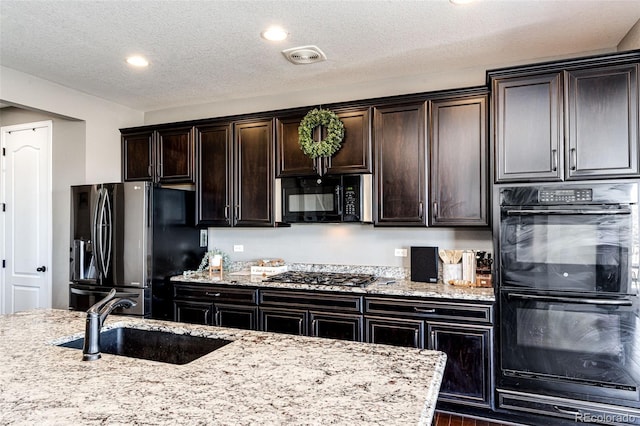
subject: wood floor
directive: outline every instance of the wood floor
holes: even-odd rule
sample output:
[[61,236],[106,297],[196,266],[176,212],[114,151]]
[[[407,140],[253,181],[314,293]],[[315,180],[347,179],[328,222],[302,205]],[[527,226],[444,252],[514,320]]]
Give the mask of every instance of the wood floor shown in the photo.
[[453,415],[444,413],[437,412],[432,426],[500,426],[503,424],[494,422]]

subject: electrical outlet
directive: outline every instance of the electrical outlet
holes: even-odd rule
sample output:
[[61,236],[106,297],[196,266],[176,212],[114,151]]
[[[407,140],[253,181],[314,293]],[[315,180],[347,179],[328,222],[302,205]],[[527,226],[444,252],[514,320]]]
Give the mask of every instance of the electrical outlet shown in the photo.
[[394,256],[399,257],[407,257],[407,249],[403,249],[397,248],[394,251]]
[[236,252],[244,252],[244,246],[242,245],[234,245],[233,247],[233,251]]
[[208,245],[208,230],[206,229],[201,229],[200,232],[200,247],[207,247]]

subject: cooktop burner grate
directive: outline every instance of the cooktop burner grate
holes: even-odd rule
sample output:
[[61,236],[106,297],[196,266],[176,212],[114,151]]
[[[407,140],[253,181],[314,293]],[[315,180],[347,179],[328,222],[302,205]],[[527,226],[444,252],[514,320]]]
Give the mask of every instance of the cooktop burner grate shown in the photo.
[[268,277],[262,281],[273,282],[281,282],[301,284],[327,285],[330,286],[339,286],[362,287],[376,280],[376,276],[369,274],[335,273],[327,272],[308,272],[290,271]]

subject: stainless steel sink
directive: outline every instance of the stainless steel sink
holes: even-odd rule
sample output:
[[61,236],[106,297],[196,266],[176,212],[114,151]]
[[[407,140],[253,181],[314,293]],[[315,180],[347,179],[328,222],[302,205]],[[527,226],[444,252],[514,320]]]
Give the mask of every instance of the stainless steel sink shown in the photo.
[[[104,353],[182,365],[190,362],[224,346],[233,342],[229,340],[171,333],[163,331],[146,330],[124,327],[119,327],[100,332],[100,352]],[[84,337],[57,345],[61,347],[83,349]]]

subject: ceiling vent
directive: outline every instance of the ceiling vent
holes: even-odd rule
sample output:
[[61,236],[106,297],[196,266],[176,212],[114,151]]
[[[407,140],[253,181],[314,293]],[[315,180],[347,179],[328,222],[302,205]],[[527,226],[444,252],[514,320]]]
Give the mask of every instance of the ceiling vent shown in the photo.
[[324,61],[327,59],[325,54],[318,47],[313,45],[304,46],[287,49],[282,51],[282,53],[286,59],[294,64],[298,65],[305,64],[310,64]]

